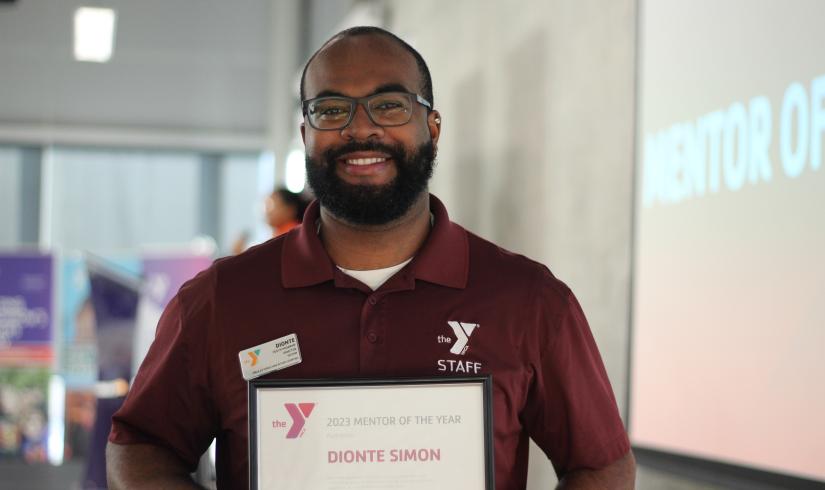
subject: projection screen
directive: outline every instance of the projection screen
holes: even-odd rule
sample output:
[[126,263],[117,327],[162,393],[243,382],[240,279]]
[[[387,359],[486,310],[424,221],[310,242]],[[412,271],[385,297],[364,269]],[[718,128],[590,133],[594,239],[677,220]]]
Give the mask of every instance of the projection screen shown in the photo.
[[629,428],[635,446],[816,480],[825,480],[825,171],[822,158],[825,133],[825,1],[652,0],[639,2],[639,94],[637,144],[632,355]]

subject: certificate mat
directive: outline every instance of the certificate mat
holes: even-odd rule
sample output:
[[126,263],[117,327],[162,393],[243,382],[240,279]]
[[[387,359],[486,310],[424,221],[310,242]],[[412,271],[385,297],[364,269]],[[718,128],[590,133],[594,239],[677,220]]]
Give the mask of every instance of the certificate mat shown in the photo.
[[491,377],[346,380],[251,380],[249,386],[250,489],[258,490],[289,489],[336,490],[359,489],[430,490],[437,489],[494,490],[493,476]]

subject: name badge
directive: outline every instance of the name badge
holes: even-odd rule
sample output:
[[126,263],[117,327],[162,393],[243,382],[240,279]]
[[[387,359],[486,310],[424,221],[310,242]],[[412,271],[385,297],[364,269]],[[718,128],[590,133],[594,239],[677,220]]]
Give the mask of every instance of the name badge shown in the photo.
[[302,362],[300,350],[296,334],[293,333],[251,348],[243,350],[238,353],[243,379],[250,380],[271,372],[284,369]]

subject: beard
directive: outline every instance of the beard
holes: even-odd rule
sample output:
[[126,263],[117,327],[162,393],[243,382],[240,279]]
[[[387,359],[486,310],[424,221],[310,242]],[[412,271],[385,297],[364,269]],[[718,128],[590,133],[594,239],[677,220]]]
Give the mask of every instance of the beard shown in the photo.
[[[356,225],[383,225],[402,217],[425,190],[432,175],[435,163],[435,154],[432,140],[421,145],[411,154],[401,145],[394,146],[364,142],[354,142],[325,151],[320,160],[306,156],[306,169],[308,182],[322,206],[339,218]],[[396,164],[397,176],[390,182],[383,185],[371,185],[351,184],[344,181],[336,174],[337,161],[342,155],[358,151],[376,151],[388,154]]]

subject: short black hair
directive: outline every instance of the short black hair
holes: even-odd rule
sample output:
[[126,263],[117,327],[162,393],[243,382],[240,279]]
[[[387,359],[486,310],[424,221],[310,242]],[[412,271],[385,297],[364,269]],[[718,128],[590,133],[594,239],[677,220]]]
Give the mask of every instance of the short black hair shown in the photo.
[[319,48],[310,58],[304,66],[300,82],[300,97],[301,101],[305,101],[305,79],[308,67],[322,49],[334,41],[349,37],[368,35],[379,35],[387,37],[394,41],[411,54],[415,59],[421,80],[422,90],[421,96],[429,102],[434,107],[433,89],[431,76],[427,65],[420,53],[399,37],[389,31],[378,27],[370,26],[357,26],[342,31],[334,35]]

